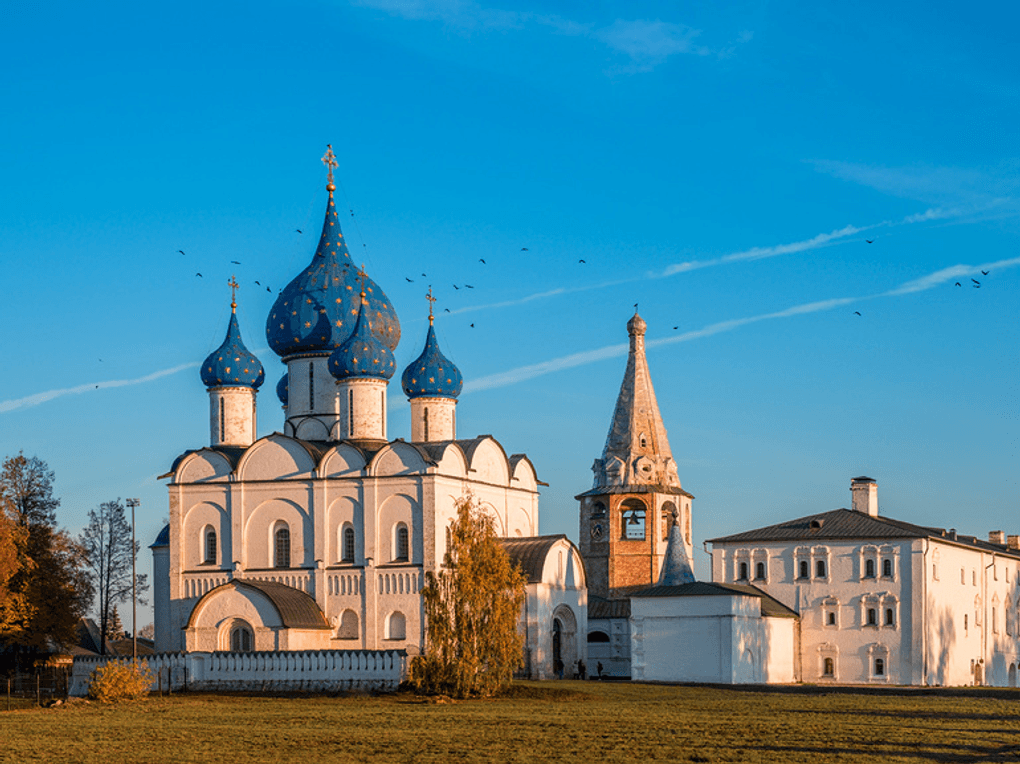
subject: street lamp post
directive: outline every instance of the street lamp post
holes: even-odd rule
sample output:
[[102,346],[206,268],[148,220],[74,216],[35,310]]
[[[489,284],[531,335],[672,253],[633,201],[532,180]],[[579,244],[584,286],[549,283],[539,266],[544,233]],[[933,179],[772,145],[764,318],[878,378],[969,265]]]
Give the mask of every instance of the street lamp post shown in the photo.
[[132,537],[131,543],[132,549],[132,652],[133,660],[137,662],[138,653],[137,652],[137,595],[136,588],[137,584],[136,567],[135,514],[135,508],[140,505],[140,500],[136,498],[130,498],[125,500],[126,505],[131,508],[131,515]]

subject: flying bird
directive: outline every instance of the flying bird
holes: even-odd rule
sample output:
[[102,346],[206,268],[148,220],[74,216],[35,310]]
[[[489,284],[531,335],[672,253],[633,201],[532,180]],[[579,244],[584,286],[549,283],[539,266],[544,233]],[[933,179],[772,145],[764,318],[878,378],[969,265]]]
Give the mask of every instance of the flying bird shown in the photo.
[[961,282],[955,282],[955,286],[960,287],[962,286]]
[[981,273],[985,276],[989,275],[990,271],[986,271],[982,270]]
[[266,291],[271,293],[271,287],[270,289],[267,285],[266,290]]
[[579,264],[586,264],[586,261],[583,259],[579,259]]
[[405,277],[405,280],[409,283],[413,283],[413,280],[407,277]]
[[980,288],[981,286],[981,284],[980,283],[976,283],[972,285],[974,289],[975,288]]
[[261,283],[257,280],[255,280],[254,283],[261,286]]
[[678,326],[674,326],[673,329],[676,330],[678,329]]
[[196,277],[203,277],[203,276],[200,272],[196,272]]
[[486,264],[486,261],[484,259],[480,258],[479,257],[479,261],[483,264]]
[[473,286],[469,284],[465,284],[465,287],[471,289],[475,288]]
[[234,264],[241,264],[240,261],[236,261],[232,260],[231,263]]
[[456,284],[453,284],[453,287],[457,290],[459,290],[460,286],[459,288]]
[[527,247],[523,247],[522,246],[521,251],[529,251]]
[[980,286],[980,282],[975,279],[971,278],[970,280],[975,284]]
[[855,311],[854,314],[858,316],[861,316],[861,313],[859,311]]
[[470,325],[471,328],[474,328],[476,324],[472,323]]
[[874,240],[869,240],[865,239],[866,243],[870,244],[874,243]]
[[178,250],[178,251],[180,254],[185,255],[185,252],[182,250]]
[[296,232],[300,234],[302,234],[303,233],[301,229],[295,229]]
[[449,308],[444,308],[444,312],[451,312]]

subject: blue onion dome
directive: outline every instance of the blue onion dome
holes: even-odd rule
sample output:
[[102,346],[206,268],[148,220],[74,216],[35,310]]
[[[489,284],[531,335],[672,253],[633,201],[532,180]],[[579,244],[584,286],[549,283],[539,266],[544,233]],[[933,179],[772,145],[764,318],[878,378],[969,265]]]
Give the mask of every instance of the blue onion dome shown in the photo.
[[370,308],[366,298],[359,310],[353,333],[345,342],[333,351],[328,360],[329,371],[338,380],[369,377],[389,380],[395,372],[395,361],[391,349],[374,334],[369,318]]
[[439,348],[430,314],[430,324],[424,349],[420,356],[405,369],[402,376],[402,388],[409,399],[421,397],[434,397],[457,398],[463,388],[463,376],[457,367],[442,354]]
[[236,316],[236,303],[232,302],[232,311],[226,336],[222,344],[206,358],[201,367],[201,378],[206,387],[218,387],[225,386],[258,388],[262,385],[265,376],[263,366],[256,356],[247,350],[242,340]]
[[[328,353],[342,345],[352,335],[360,307],[357,272],[341,231],[333,195],[332,168],[335,164],[331,149],[323,161],[330,160],[329,198],[323,227],[318,246],[312,260],[279,294],[267,319],[266,334],[270,348],[283,358],[295,355]],[[367,295],[367,315],[374,336],[391,350],[396,349],[400,336],[400,325],[395,311],[387,296],[371,278],[365,278],[364,289]]]
[[285,373],[278,382],[276,388],[276,393],[279,399],[284,406],[288,406],[289,394],[289,374]]

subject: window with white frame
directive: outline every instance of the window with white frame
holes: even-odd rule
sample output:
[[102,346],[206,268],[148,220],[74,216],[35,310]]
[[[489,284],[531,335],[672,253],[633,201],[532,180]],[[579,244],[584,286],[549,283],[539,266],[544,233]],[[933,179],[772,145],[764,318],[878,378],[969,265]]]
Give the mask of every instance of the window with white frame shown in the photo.
[[834,629],[839,629],[839,601],[834,597],[827,597],[822,602],[822,620],[823,628]]
[[818,678],[824,680],[834,680],[838,679],[838,647],[830,643],[824,643],[818,646]]
[[278,568],[291,568],[291,539],[288,525],[284,521],[279,521],[275,527],[273,536],[274,544],[274,558],[273,567]]
[[349,524],[344,524],[342,531],[341,562],[354,563],[355,559],[356,545],[356,539],[354,527]]
[[870,678],[875,681],[888,681],[890,675],[889,654],[889,650],[887,646],[876,643],[868,647],[870,670]]
[[409,532],[406,524],[402,523],[398,523],[394,530],[394,561],[409,561]]
[[217,560],[217,535],[215,530],[211,525],[205,527],[203,535],[203,562],[206,564],[216,564]]

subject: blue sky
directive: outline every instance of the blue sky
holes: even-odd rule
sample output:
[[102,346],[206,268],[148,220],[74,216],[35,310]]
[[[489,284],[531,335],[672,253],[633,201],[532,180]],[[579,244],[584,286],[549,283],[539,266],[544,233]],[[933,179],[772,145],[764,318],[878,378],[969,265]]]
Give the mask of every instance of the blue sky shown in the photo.
[[[805,3],[505,3],[364,1],[350,2],[20,5],[9,12],[1,33],[0,256],[6,290],[0,309],[6,372],[0,382],[0,454],[38,454],[55,470],[63,524],[77,533],[89,509],[112,497],[140,497],[140,538],[153,539],[168,511],[161,475],[179,452],[208,443],[207,399],[196,366],[223,338],[229,313],[228,277],[237,274],[241,332],[268,369],[260,414],[261,435],[283,427],[272,389],[283,368],[265,344],[264,325],[274,294],[310,259],[324,208],[324,144],[338,153],[339,201],[353,255],[389,295],[402,321],[401,369],[425,342],[428,284],[436,291],[440,345],[466,376],[457,418],[460,436],[493,433],[511,453],[528,452],[544,481],[541,531],[578,537],[575,495],[591,486],[590,462],[600,454],[625,363],[626,322],[636,301],[647,323],[650,367],[681,479],[695,497],[695,536],[699,540],[848,504],[851,476],[876,477],[883,514],[982,535],[995,528],[1019,534],[1020,208],[1015,4],[859,3],[849,8]],[[390,437],[409,437],[408,410],[396,383],[391,386]],[[708,577],[707,556],[698,551],[698,573]]]

